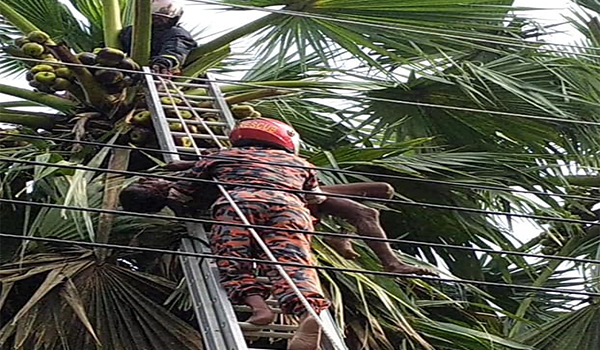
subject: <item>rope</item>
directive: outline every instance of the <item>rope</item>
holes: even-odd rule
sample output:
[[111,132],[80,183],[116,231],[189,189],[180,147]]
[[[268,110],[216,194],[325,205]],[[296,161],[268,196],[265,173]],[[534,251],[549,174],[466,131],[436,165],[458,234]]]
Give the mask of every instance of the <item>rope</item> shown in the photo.
[[[600,222],[574,219],[527,214],[493,211],[482,209],[463,207],[423,202],[360,196],[328,193],[323,193],[323,196],[364,201],[380,202],[385,203],[419,207],[443,210],[448,210],[471,213],[532,219],[585,225],[600,226]],[[275,187],[250,184],[234,183],[230,182],[205,179],[181,177],[167,175],[151,174],[129,171],[125,171],[91,167],[85,166],[76,166],[24,160],[0,157],[0,162],[9,162],[33,165],[37,165],[69,169],[91,171],[98,171],[123,175],[129,175],[164,179],[167,180],[180,180],[226,186],[234,185],[233,186],[276,191],[298,194],[313,194],[309,191],[290,189],[284,189]]]
[[[535,115],[497,111],[465,107],[426,103],[404,100],[400,100],[361,96],[351,96],[355,99],[360,100],[381,102],[404,105],[434,108],[466,112],[483,113],[494,115],[536,120],[548,121],[555,123],[560,123],[595,126],[600,126],[600,122],[586,121]],[[236,80],[224,79],[219,79],[218,82],[226,82],[235,85],[264,89],[274,89],[295,92],[305,92],[309,91],[319,95],[328,96],[339,98],[341,94],[332,92],[318,91],[310,89],[291,88],[247,83]],[[136,74],[146,74],[158,77],[167,78],[172,77],[169,75],[154,73],[145,73],[138,71],[107,67],[102,68],[106,70],[112,70]],[[55,65],[57,64],[41,60],[11,56],[3,56],[4,58]],[[204,78],[196,78],[192,77],[178,76],[178,78],[207,82],[217,82],[217,80],[212,80]],[[95,67],[93,66],[61,62],[60,65],[86,67]]]
[[[595,201],[600,201],[600,197],[595,197],[546,192],[515,189],[507,187],[461,183],[440,180],[421,178],[415,178],[406,176],[383,174],[369,172],[321,167],[315,166],[313,169],[320,171],[327,172],[380,178],[418,182],[457,187],[495,191],[501,191],[536,195],[541,196],[552,196],[571,199]],[[0,135],[9,136],[19,138],[43,140],[85,145],[114,148],[138,151],[154,152],[159,154],[198,155],[194,152],[180,151],[172,151],[141,147],[136,147],[103,143],[88,141],[79,141],[53,137],[22,134],[16,135],[0,131]],[[286,164],[266,161],[248,160],[240,158],[211,155],[202,155],[203,158],[223,160],[228,160],[284,167],[304,169],[308,169],[308,167],[301,165]]]
[[195,253],[162,249],[119,245],[114,244],[85,242],[42,237],[24,236],[5,233],[0,233],[0,237],[11,239],[34,241],[49,243],[73,245],[85,247],[95,247],[119,250],[124,250],[183,256],[221,260],[225,260],[249,262],[279,266],[287,266],[307,268],[318,270],[380,276],[397,278],[416,279],[450,283],[476,285],[491,287],[509,288],[539,292],[564,294],[565,295],[579,295],[597,298],[600,297],[600,293],[595,293],[568,289],[540,287],[473,280],[443,278],[428,276],[418,276],[402,274],[390,272],[367,270],[334,267],[328,266],[305,265],[296,263],[276,262],[268,260],[264,260],[217,255],[205,253]]
[[[575,262],[582,263],[600,264],[600,260],[566,257],[562,256],[525,253],[521,252],[461,246],[445,244],[398,239],[382,238],[359,235],[350,235],[346,233],[337,233],[321,231],[311,231],[298,229],[278,228],[279,231],[327,237],[344,238],[356,240],[416,245],[416,246],[433,247],[455,250],[460,250],[472,252],[483,252],[491,254],[508,255]],[[252,228],[264,230],[272,230],[272,226],[256,225],[247,225],[237,222],[229,222],[198,218],[180,217],[115,210],[69,206],[57,204],[34,202],[0,198],[0,203],[65,210],[79,211],[145,218],[158,219],[190,223],[213,225],[222,225],[247,228]]]

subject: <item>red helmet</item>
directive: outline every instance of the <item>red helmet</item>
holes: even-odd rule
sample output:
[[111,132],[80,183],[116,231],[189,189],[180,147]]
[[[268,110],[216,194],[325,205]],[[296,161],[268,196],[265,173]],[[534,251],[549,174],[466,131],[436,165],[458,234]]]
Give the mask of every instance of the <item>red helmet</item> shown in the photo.
[[230,134],[230,139],[233,146],[248,145],[252,145],[252,143],[271,145],[282,148],[294,154],[298,154],[299,150],[300,139],[298,133],[289,125],[283,122],[277,120],[265,118],[252,119],[242,120]]

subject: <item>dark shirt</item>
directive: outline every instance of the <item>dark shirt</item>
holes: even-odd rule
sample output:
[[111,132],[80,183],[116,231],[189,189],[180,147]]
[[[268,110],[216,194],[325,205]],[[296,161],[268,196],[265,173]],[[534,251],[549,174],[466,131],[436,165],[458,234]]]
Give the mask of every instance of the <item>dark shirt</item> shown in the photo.
[[[197,47],[197,44],[189,32],[185,29],[177,25],[170,27],[153,29],[152,34],[151,57],[162,56],[167,57],[176,61],[175,67],[183,65],[190,51]],[[128,26],[121,31],[120,38],[122,44],[128,54],[130,54],[132,42],[132,26]]]

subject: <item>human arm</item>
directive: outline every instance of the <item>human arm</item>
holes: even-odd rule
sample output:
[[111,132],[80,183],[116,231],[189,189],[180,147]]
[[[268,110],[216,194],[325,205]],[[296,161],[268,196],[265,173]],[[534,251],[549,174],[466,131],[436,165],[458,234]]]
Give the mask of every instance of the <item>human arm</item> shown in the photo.
[[310,194],[306,194],[305,199],[308,204],[315,204],[317,205],[323,203],[327,198],[323,193],[319,185],[315,169],[309,169],[307,178],[304,184],[303,190],[312,192]]
[[165,31],[162,37],[163,43],[157,55],[151,58],[151,66],[154,71],[161,73],[167,73],[182,66],[191,50],[195,48],[197,44],[189,32],[183,28],[178,26],[174,26]]

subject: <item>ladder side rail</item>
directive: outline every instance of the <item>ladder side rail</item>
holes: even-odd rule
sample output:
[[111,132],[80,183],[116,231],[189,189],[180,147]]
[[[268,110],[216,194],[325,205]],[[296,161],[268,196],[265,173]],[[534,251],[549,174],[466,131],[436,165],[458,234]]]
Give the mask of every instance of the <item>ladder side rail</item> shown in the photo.
[[[327,337],[323,337],[323,350],[339,350],[341,345],[343,350],[348,350],[339,329],[336,325],[335,321],[329,311],[326,310],[321,313],[320,317],[324,326],[325,333],[335,336],[334,342],[338,344],[332,344],[332,341]],[[236,122],[232,115],[229,107],[215,79],[209,74],[207,74],[209,90],[209,94],[215,98],[217,108],[221,110],[224,118],[230,126],[229,132],[234,128]]]
[[[218,323],[224,339],[228,346],[227,350],[247,350],[248,348],[242,331],[237,322],[237,318],[232,304],[222,287],[220,282],[218,269],[215,264],[209,264],[206,261],[206,267],[204,271],[204,278],[215,310]],[[192,110],[194,116],[202,125],[204,122],[199,114]],[[207,233],[203,230],[199,236],[203,239],[207,240]],[[178,97],[184,100],[185,104],[190,105],[185,96],[179,95]],[[173,82],[169,82],[180,94],[181,92]],[[198,147],[194,144],[195,152],[199,151]],[[174,106],[174,110],[178,111],[179,107]],[[216,136],[207,128],[214,138]],[[183,124],[188,121],[180,120]],[[166,86],[164,79],[162,83]],[[208,251],[211,250],[204,248]]]
[[[146,82],[146,102],[151,113],[153,125],[157,134],[159,145],[162,150],[174,152],[177,152],[175,141],[169,136],[170,132],[169,125],[166,121],[166,116],[160,102],[160,98],[152,72],[149,67],[143,67],[144,75]],[[181,160],[178,154],[163,154],[165,159],[167,162]]]
[[[194,312],[198,321],[207,350],[246,350],[246,347],[227,347],[218,316],[219,312],[215,308],[215,298],[210,292],[214,289],[209,287],[210,283],[206,278],[212,275],[210,261],[189,257],[180,256],[180,260],[193,305]],[[148,107],[151,113],[153,123],[161,149],[173,152],[177,151],[176,145],[170,134],[170,128],[160,101],[160,96],[153,76],[149,67],[144,67],[147,88],[146,95]],[[183,239],[180,250],[188,253],[207,252],[205,248],[199,247],[190,239]],[[190,235],[202,239],[206,239],[206,233],[203,226],[199,224],[188,224],[187,228]],[[176,154],[164,154],[166,161],[175,161],[181,158]]]
[[[218,313],[213,307],[214,303],[214,299],[211,295],[210,290],[206,281],[206,271],[210,271],[209,262],[205,259],[200,259],[192,257],[180,257],[180,259],[190,294],[192,299],[194,311],[198,320],[204,342],[208,350],[228,349],[218,322]],[[201,252],[206,253],[206,250],[196,246],[194,239],[182,239],[181,246],[181,250],[185,252]],[[205,229],[199,224],[187,224],[188,232],[201,239]]]
[[211,74],[207,73],[206,75],[208,80],[207,82],[209,87],[209,94],[213,96],[215,99],[216,108],[220,110],[223,118],[228,125],[227,135],[229,134],[235,126],[236,122],[226,101],[220,88]]

